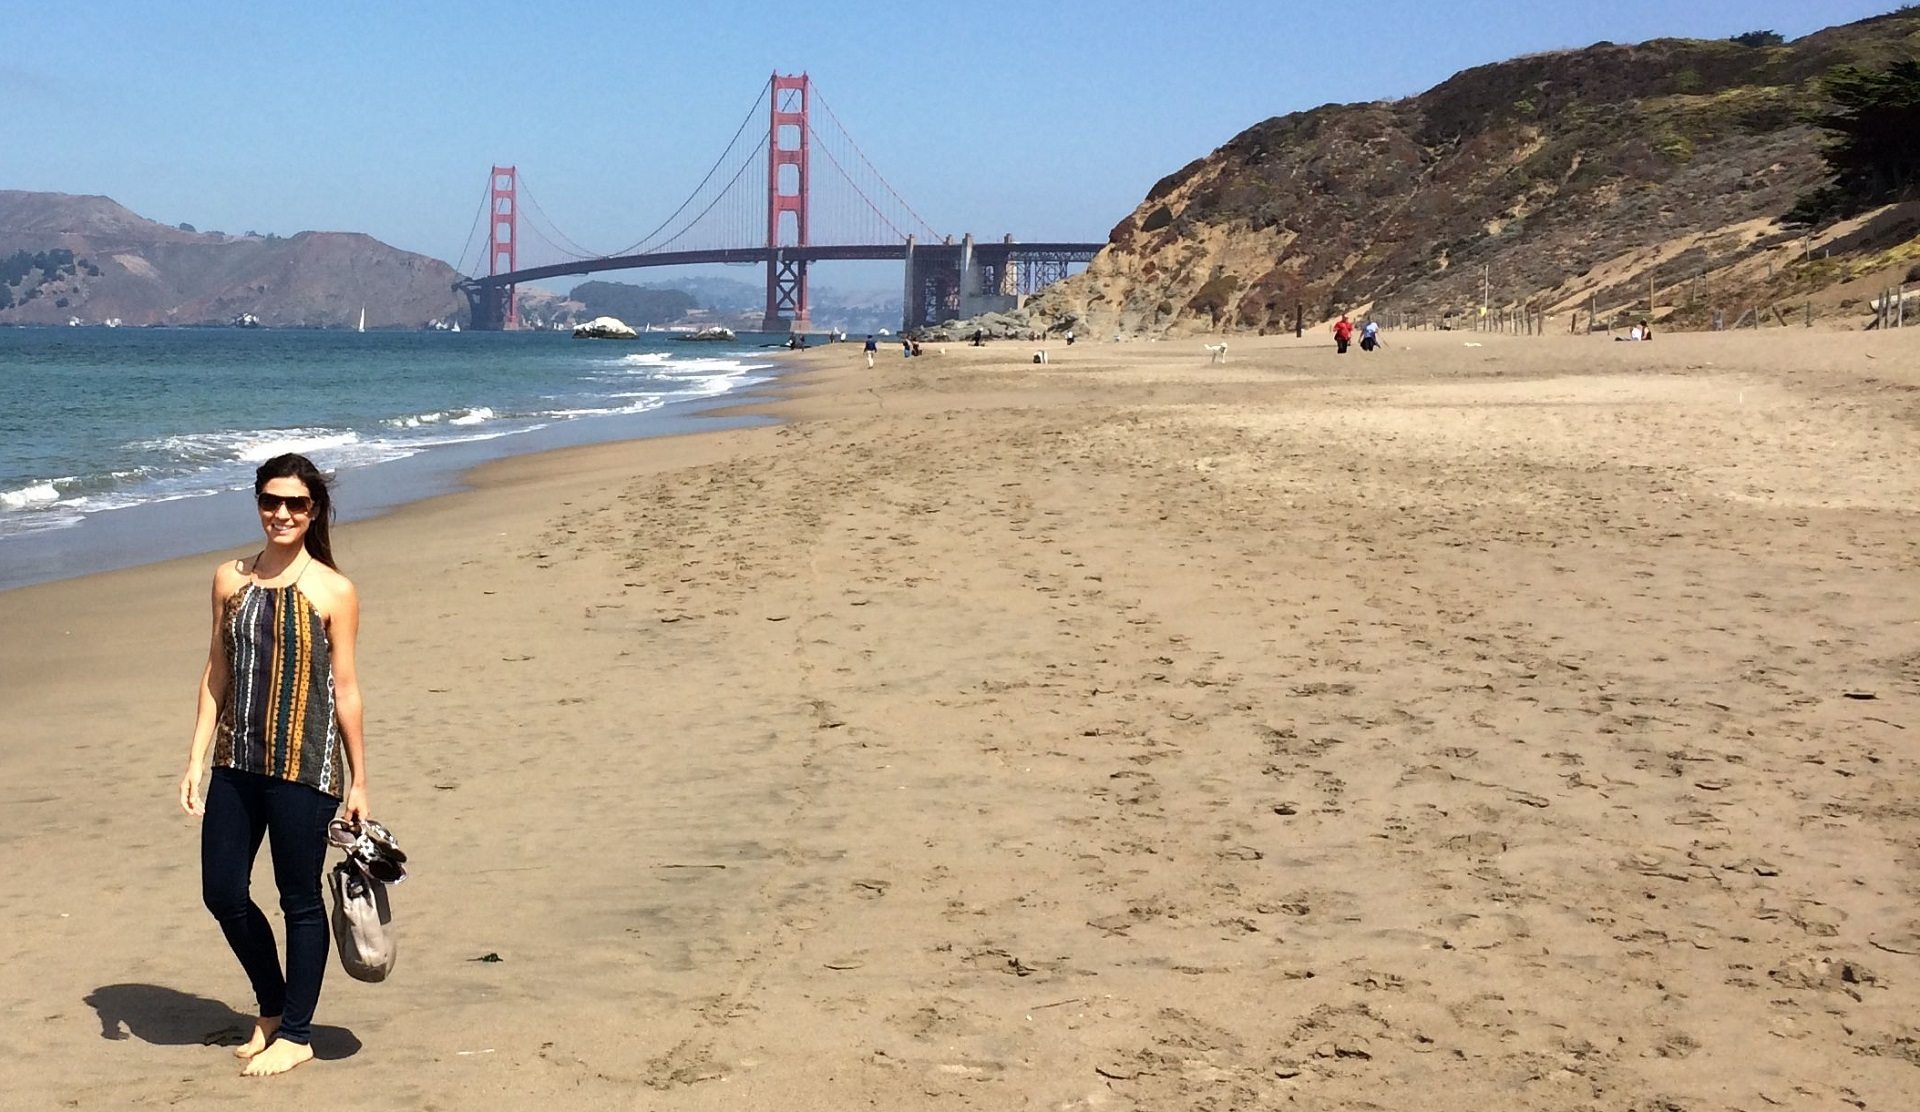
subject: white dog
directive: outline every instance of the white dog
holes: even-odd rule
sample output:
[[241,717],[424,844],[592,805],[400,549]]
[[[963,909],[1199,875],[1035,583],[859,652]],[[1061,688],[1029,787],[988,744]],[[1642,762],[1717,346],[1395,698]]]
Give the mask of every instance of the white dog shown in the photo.
[[1049,362],[1048,357],[1048,353],[1044,350],[1036,350],[1033,355],[1032,360],[1034,364],[1046,364]]
[[1203,345],[1210,355],[1210,363],[1222,363],[1226,362],[1228,347],[1227,342],[1221,342],[1217,344],[1209,344]]

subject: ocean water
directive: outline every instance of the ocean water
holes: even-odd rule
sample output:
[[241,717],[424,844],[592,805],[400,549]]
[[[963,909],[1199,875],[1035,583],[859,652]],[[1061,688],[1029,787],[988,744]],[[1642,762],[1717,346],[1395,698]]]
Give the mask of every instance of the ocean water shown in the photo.
[[0,588],[206,548],[181,545],[201,531],[189,504],[249,487],[256,464],[281,452],[300,451],[340,478],[342,510],[355,517],[449,487],[448,469],[519,451],[677,431],[693,413],[772,376],[771,337],[745,333],[737,343],[687,343],[661,333],[630,343],[575,340],[565,333],[348,332],[206,329],[0,328]]

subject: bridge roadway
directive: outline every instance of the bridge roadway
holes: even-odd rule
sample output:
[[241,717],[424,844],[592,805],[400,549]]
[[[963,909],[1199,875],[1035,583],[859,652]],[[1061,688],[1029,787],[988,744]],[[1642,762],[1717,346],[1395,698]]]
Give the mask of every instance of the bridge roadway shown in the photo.
[[931,302],[916,307],[915,287],[923,284],[921,270],[936,276],[930,289],[939,292],[941,275],[951,271],[947,294],[956,311],[965,270],[984,263],[996,276],[1005,274],[1008,263],[1021,262],[1046,267],[1054,278],[1065,276],[1064,264],[1089,262],[1105,243],[991,241],[978,243],[918,243],[910,241],[886,244],[755,247],[655,252],[587,259],[518,270],[491,276],[463,278],[453,286],[468,297],[473,327],[485,330],[502,328],[507,290],[518,283],[626,269],[707,264],[810,264],[815,262],[897,260],[909,263],[906,287],[909,292],[903,326],[916,327],[930,322]]

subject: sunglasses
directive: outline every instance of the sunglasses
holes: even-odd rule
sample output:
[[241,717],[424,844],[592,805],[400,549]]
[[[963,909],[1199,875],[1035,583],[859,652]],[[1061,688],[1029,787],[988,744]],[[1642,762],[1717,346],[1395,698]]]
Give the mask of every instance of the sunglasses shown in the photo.
[[309,496],[283,496],[263,492],[255,496],[260,512],[272,514],[284,506],[291,515],[302,516],[309,514],[313,507],[313,499]]

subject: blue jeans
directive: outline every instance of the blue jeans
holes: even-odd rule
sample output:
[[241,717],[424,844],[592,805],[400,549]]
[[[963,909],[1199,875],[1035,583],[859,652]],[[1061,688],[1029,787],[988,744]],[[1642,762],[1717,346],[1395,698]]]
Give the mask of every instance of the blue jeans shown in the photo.
[[[329,952],[329,930],[322,895],[321,877],[327,846],[326,829],[340,801],[309,786],[225,768],[212,771],[202,829],[202,895],[252,984],[260,1016],[281,1018],[276,1038],[307,1044]],[[250,875],[263,837],[271,834],[271,857],[286,929],[286,962],[284,976],[270,923],[250,897]]]

